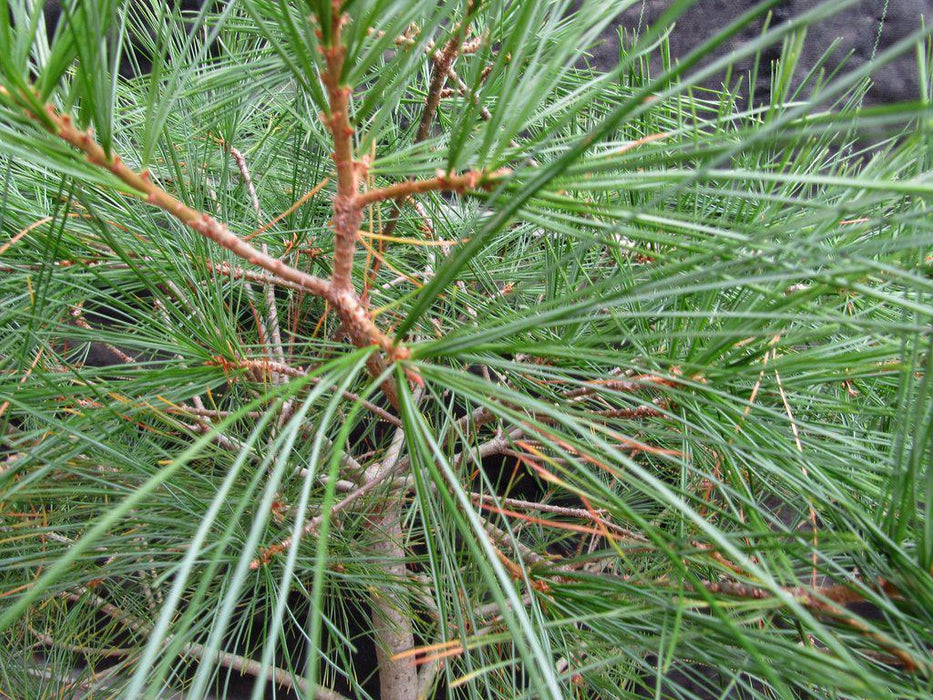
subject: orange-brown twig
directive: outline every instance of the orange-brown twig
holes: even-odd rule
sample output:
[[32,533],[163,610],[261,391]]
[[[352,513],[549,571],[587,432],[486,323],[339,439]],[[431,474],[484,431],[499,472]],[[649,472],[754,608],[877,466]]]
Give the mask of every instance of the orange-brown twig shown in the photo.
[[300,285],[310,293],[320,296],[329,296],[329,285],[327,281],[289,267],[280,261],[259,251],[232,233],[226,226],[209,215],[190,208],[155,184],[146,170],[137,172],[128,167],[117,154],[107,155],[103,148],[94,140],[90,132],[77,129],[67,114],[61,114],[50,104],[46,109],[47,115],[56,128],[56,135],[83,152],[90,163],[108,170],[134,190],[146,196],[147,202],[162,209],[193,229],[249,262]]
[[392,199],[403,199],[408,196],[433,191],[453,191],[461,193],[467,190],[473,190],[483,187],[490,187],[498,180],[508,175],[511,171],[507,167],[490,173],[475,170],[471,170],[459,175],[439,172],[436,177],[423,180],[411,180],[362,193],[356,197],[356,202],[362,207],[380,201]]

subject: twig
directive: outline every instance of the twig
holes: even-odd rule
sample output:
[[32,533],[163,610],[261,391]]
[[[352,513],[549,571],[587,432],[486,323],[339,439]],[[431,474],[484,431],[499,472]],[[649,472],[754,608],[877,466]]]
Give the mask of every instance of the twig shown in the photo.
[[[308,377],[308,373],[304,369],[292,367],[288,364],[266,360],[241,359],[230,361],[216,356],[211,363],[226,369],[244,369],[261,375],[268,373],[273,376],[278,375],[302,378]],[[382,419],[396,426],[402,425],[400,419],[379,406],[348,390],[341,390],[341,394],[348,400],[359,403],[367,409]],[[311,377],[310,381],[317,384],[322,380],[318,377]],[[331,387],[337,389],[336,384]]]
[[209,325],[206,317],[198,307],[190,303],[187,297],[172,279],[164,278],[162,283],[179,304],[185,308],[191,316],[201,322],[205,326]]
[[449,191],[461,193],[483,187],[491,187],[499,180],[509,175],[512,171],[506,167],[496,171],[490,172],[475,170],[471,170],[459,175],[450,173],[438,172],[435,177],[421,180],[409,180],[362,193],[355,198],[355,202],[362,208],[376,202],[393,199],[403,199],[409,196],[432,191]]
[[[257,317],[257,323],[261,332],[263,342],[269,350],[270,359],[284,364],[284,355],[282,351],[276,311],[274,291],[272,285],[267,285],[265,290],[266,316],[262,315],[256,302],[251,285],[247,282],[244,286],[248,299],[253,306]],[[246,159],[240,151],[231,145],[229,151],[237,165],[242,179],[247,189],[258,224],[262,223],[261,207]],[[284,403],[279,424],[281,426],[289,411],[291,401]],[[282,384],[285,378],[273,375],[273,381],[277,384]],[[267,245],[263,244],[261,249],[263,254],[268,255]]]
[[[180,423],[184,428],[194,433],[204,435],[214,432],[213,439],[219,446],[228,451],[237,454],[242,453],[245,448],[241,442],[222,433],[216,431],[216,427],[207,420],[198,419],[196,423],[189,424],[185,423]],[[256,460],[255,456],[251,454],[249,459]]]
[[[908,671],[920,673],[927,677],[933,676],[933,664],[915,656],[888,636],[871,628],[862,618],[846,610],[842,606],[866,600],[862,594],[846,586],[836,585],[824,587],[782,587],[782,592],[793,597],[799,603],[813,611],[833,618],[853,630],[872,640],[901,662]],[[541,568],[541,573],[555,573],[562,579],[573,571],[573,567],[556,565],[551,561],[535,552],[500,529],[487,520],[485,526],[487,533],[497,541],[512,548],[533,566]],[[772,590],[740,582],[725,580],[716,582],[702,581],[698,584],[710,593],[759,600],[772,599],[776,597]],[[627,583],[652,587],[673,586],[674,582],[664,579],[642,580],[638,577],[626,575],[617,578]],[[695,586],[684,584],[686,590],[693,591]],[[884,581],[879,584],[884,588],[888,587]]]
[[[282,341],[278,316],[277,302],[274,285],[267,285],[265,289],[265,295],[267,319],[274,359],[280,364],[285,364],[286,360]],[[278,420],[278,428],[281,429],[289,420],[293,413],[295,404],[293,398],[288,398],[283,404]],[[263,252],[267,252],[267,246],[263,244]],[[281,379],[279,383],[284,383]]]
[[[473,612],[473,616],[480,619],[486,618],[490,616],[495,616],[491,622],[494,622],[501,617],[502,606],[498,602],[494,602],[476,608]],[[532,594],[526,592],[521,599],[522,605],[530,605],[532,598]]]
[[[483,507],[484,502],[492,502],[494,512],[500,512],[501,506],[526,510],[531,510],[587,520],[587,521],[594,522],[611,530],[621,537],[642,542],[649,542],[648,538],[638,533],[605,520],[597,512],[584,508],[565,507],[486,494],[471,492],[469,494],[473,501]],[[508,515],[508,510],[500,513]]]
[[[428,137],[440,100],[440,92],[450,73],[457,55],[461,51],[462,36],[469,31],[468,20],[472,7],[468,7],[466,16],[458,26],[454,35],[448,42],[443,51],[435,52],[433,41],[429,42],[425,48],[432,60],[430,85],[414,143],[420,143]],[[398,222],[402,204],[407,195],[394,201],[388,224],[383,233],[390,237],[394,232]]]
[[[175,413],[188,414],[205,418],[221,420],[235,414],[235,411],[212,409],[190,406],[182,403],[180,404],[171,404],[167,410],[170,413]],[[248,418],[253,420],[260,419],[264,414],[260,411],[250,411],[244,414],[241,414],[244,419]]]
[[[253,676],[265,675],[270,670],[273,681],[281,687],[307,695],[308,691],[307,683],[302,676],[295,677],[286,669],[279,667],[264,667],[261,662],[239,655],[219,650],[215,651],[208,650],[203,644],[189,642],[181,646],[178,651],[179,655],[199,660],[207,660],[229,669]],[[131,631],[145,637],[152,633],[151,625],[110,603],[88,589],[83,587],[63,592],[63,596],[75,602],[87,602],[104,614],[114,619]],[[316,686],[313,697],[323,700],[348,700],[344,695],[323,686]],[[163,643],[167,647],[171,647],[174,636],[168,636]]]
[[433,658],[425,663],[418,675],[418,687],[416,696],[417,700],[428,700],[436,679],[438,673],[443,666],[443,659],[439,658]]
[[195,418],[195,424],[179,423],[182,427],[195,433],[203,435],[213,433],[213,441],[223,449],[236,454],[246,453],[251,462],[258,463],[258,457],[254,451],[247,449],[242,442],[219,431],[212,421],[212,417],[199,396],[195,396],[191,399],[195,405],[194,409],[183,404],[176,406],[172,404],[175,408],[182,408]]
[[68,143],[85,153],[89,162],[100,167],[107,169],[132,189],[145,195],[148,202],[172,215],[188,226],[249,262],[299,284],[309,292],[321,296],[327,296],[329,286],[327,281],[289,267],[280,261],[262,253],[236,236],[222,223],[207,214],[194,210],[163,190],[155,184],[146,170],[138,173],[129,168],[118,155],[114,154],[108,156],[100,145],[95,141],[90,133],[76,128],[69,115],[60,113],[49,104],[46,108],[47,115],[56,128],[55,134]]
[[123,657],[131,654],[136,650],[129,648],[119,647],[103,648],[81,645],[70,644],[56,640],[53,636],[39,631],[30,625],[27,626],[30,633],[37,638],[39,644],[43,646],[57,647],[65,649],[73,653],[99,658],[104,658]]
[[[851,629],[872,640],[903,663],[908,671],[920,673],[927,677],[933,676],[933,663],[917,658],[886,635],[873,629],[860,617],[842,608],[839,604],[849,604],[865,598],[843,585],[808,589],[802,587],[784,588],[785,592],[795,597],[799,603],[815,612],[824,614],[837,620]],[[774,594],[766,589],[733,582],[722,582],[710,583],[701,583],[708,591],[741,598],[766,599],[773,598]]]
[[[261,552],[250,564],[251,570],[256,570],[267,564],[275,557],[287,551],[293,544],[293,538],[289,537],[276,544],[272,545]],[[369,481],[353,491],[340,501],[333,505],[329,512],[331,516],[344,510],[380,485],[382,481]],[[307,536],[317,531],[326,516],[322,514],[306,521],[302,528],[301,536]]]
[[[364,477],[364,483],[330,508],[331,514],[341,512],[392,477],[410,468],[410,456],[405,456],[397,461],[391,469],[387,469],[381,464],[371,465],[368,470],[370,477]],[[452,461],[453,467],[458,467],[464,459],[481,459],[499,453],[508,446],[512,436],[521,436],[521,429],[516,429],[507,436],[500,434],[472,450],[465,450],[455,455]],[[254,570],[268,563],[275,557],[287,551],[294,543],[290,537],[265,549],[251,563],[250,568]],[[318,515],[306,521],[302,529],[302,536],[316,532],[323,520],[324,515]]]
[[273,276],[258,272],[247,270],[241,268],[233,267],[224,262],[216,262],[205,260],[203,262],[210,271],[221,274],[228,275],[234,279],[240,279],[252,281],[267,286],[277,286],[290,289],[301,292],[308,292],[304,286],[278,276]]
[[[285,364],[285,357],[280,330],[275,292],[273,285],[266,285],[266,292],[267,323],[270,333],[270,339],[274,353],[275,360],[281,364]],[[263,251],[266,252],[266,246],[263,244]]]
[[596,393],[601,390],[615,391],[626,393],[633,393],[645,390],[655,386],[663,386],[672,387],[677,385],[678,381],[672,378],[653,375],[640,375],[634,377],[623,379],[599,380],[591,382],[591,386],[585,386],[565,392],[564,396],[568,398],[577,398]]
[[463,32],[467,29],[466,18],[459,25],[454,35],[448,41],[442,51],[433,53],[431,79],[416,137],[416,142],[424,141],[429,136],[432,123],[441,99],[441,91],[456,58],[461,49]]
[[229,151],[236,163],[242,179],[247,189],[258,222],[261,223],[261,209],[259,200],[244,156],[239,150],[230,145]]

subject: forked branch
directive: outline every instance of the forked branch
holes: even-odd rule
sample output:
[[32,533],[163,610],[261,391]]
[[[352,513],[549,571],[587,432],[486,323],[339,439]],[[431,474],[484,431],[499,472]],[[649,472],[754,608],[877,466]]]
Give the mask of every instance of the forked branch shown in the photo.
[[[333,280],[326,280],[292,267],[253,246],[230,231],[226,225],[208,214],[189,207],[157,185],[146,170],[138,172],[127,166],[117,153],[108,155],[90,132],[77,128],[68,114],[62,114],[53,105],[46,105],[44,119],[28,111],[31,117],[52,133],[82,152],[90,163],[109,171],[134,191],[145,197],[147,202],[165,211],[186,225],[249,263],[264,269],[276,277],[297,286],[313,295],[326,299],[335,309],[348,329],[351,340],[359,347],[376,345],[393,360],[408,358],[408,349],[397,344],[377,327],[354,291],[341,277],[342,269],[337,263],[337,259],[346,260],[338,254],[347,247],[338,245]],[[335,201],[335,211],[339,212],[345,201],[339,195]],[[352,246],[348,261],[352,267]],[[9,92],[1,88],[5,97],[10,97]],[[354,204],[353,209],[359,212],[359,207]]]

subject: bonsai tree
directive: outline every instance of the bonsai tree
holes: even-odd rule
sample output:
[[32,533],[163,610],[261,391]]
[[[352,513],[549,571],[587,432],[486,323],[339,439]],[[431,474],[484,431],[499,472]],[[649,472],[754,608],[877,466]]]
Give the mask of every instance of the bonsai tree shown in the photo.
[[[806,27],[847,3],[831,1],[776,26],[761,2],[686,56],[672,62],[665,36],[689,1],[675,2],[656,25],[622,38],[618,64],[606,72],[590,68],[587,53],[630,2],[547,0],[231,0],[186,15],[164,3],[69,0],[55,28],[46,29],[40,2],[3,2],[0,12],[0,286],[0,424],[4,449],[0,469],[0,693],[7,697],[299,696],[309,698],[928,697],[933,676],[931,298],[929,52],[915,36],[877,55],[875,65],[915,49],[924,87],[914,104],[860,109],[872,64],[851,72],[797,66]],[[764,22],[759,38],[717,56],[751,22]],[[770,96],[748,94],[765,70],[772,74]],[[779,47],[780,61],[754,60],[768,47]],[[752,76],[729,68],[750,58]]]

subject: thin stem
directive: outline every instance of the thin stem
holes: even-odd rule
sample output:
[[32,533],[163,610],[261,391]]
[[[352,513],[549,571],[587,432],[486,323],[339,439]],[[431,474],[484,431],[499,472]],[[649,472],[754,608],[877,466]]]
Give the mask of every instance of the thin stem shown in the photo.
[[[449,73],[453,70],[453,64],[458,53],[462,50],[461,44],[461,35],[469,30],[466,16],[458,27],[457,31],[454,36],[450,39],[442,52],[433,52],[433,41],[426,48],[432,60],[431,82],[419,126],[414,143],[420,143],[428,137],[440,100],[440,93]],[[388,223],[383,233],[389,236],[393,234],[398,223],[404,196],[394,201]],[[468,5],[468,12],[473,8]],[[444,66],[439,65],[443,62]]]
[[[71,311],[71,315],[74,320],[75,325],[87,331],[93,332],[99,330],[92,327],[86,320],[83,315],[83,301],[77,304],[75,308]],[[135,358],[129,355],[119,348],[109,343],[103,343],[103,346],[124,364],[130,365],[136,362]]]
[[[190,642],[183,645],[178,651],[179,655],[198,660],[207,659],[223,667],[246,674],[256,676],[265,675],[268,671],[276,684],[286,689],[307,694],[307,682],[300,676],[295,677],[289,670],[275,666],[266,667],[260,662],[247,657],[219,650],[210,650],[204,645]],[[63,592],[64,597],[75,602],[87,602],[104,614],[114,619],[131,631],[146,637],[151,631],[151,626],[141,619],[121,609],[84,587]],[[317,686],[314,690],[313,697],[323,700],[348,700],[344,695],[323,686]],[[164,642],[165,648],[170,648],[173,637],[169,635]]]
[[565,392],[564,396],[568,398],[578,398],[602,391],[612,391],[624,393],[634,393],[658,386],[675,387],[680,383],[674,378],[652,375],[641,375],[629,378],[621,379],[598,380],[591,382],[591,386],[585,386]]
[[434,116],[440,103],[442,88],[448,77],[449,72],[460,50],[465,21],[459,25],[454,36],[447,42],[442,51],[433,54],[431,80],[418,130],[416,137],[416,142],[424,141],[429,135]]
[[[267,284],[265,297],[267,313],[267,323],[270,333],[270,339],[276,361],[281,364],[285,364],[285,355],[282,343],[277,304],[274,287]],[[262,252],[266,252],[265,245]]]
[[482,187],[490,187],[498,180],[510,174],[510,169],[505,168],[489,173],[483,171],[471,170],[459,175],[450,174],[439,172],[436,177],[423,180],[409,180],[381,188],[365,192],[357,196],[355,201],[362,207],[381,201],[393,199],[401,199],[413,195],[433,191],[452,191],[460,193]]
[[257,218],[257,222],[261,224],[261,208],[255,187],[252,180],[251,174],[244,156],[239,150],[230,145],[229,152],[236,163],[242,179],[247,189],[254,212]]
[[[503,515],[512,514],[502,508],[512,508],[547,513],[586,520],[595,523],[612,531],[623,538],[647,543],[648,538],[640,534],[604,519],[598,511],[581,508],[566,507],[493,495],[470,492],[469,495],[476,504]],[[493,503],[492,507],[484,506],[485,503]]]
[[259,266],[276,275],[300,285],[305,290],[315,295],[325,297],[330,296],[330,286],[327,281],[288,266],[277,259],[264,254],[232,233],[226,226],[209,215],[190,208],[155,184],[146,170],[138,173],[127,166],[117,154],[109,156],[89,133],[76,128],[67,114],[60,114],[50,104],[45,111],[56,128],[59,137],[84,153],[90,163],[107,169],[135,191],[145,194],[148,202],[170,214],[186,225],[252,264]]
[[[410,456],[401,457],[390,469],[383,466],[385,461],[369,466],[363,478],[364,483],[330,508],[332,514],[344,510],[389,479],[409,469],[410,465]],[[500,434],[471,450],[465,450],[455,455],[452,461],[453,468],[458,468],[464,459],[472,459],[479,460],[500,453],[509,446],[510,440],[520,437],[523,431],[516,428],[507,435]],[[287,551],[294,543],[290,537],[265,549],[251,563],[250,567],[255,570],[268,563],[275,557]],[[323,520],[323,514],[306,521],[302,529],[302,535],[308,535],[316,532]],[[407,488],[407,483],[400,485]]]
[[202,261],[209,270],[216,273],[227,275],[233,279],[242,279],[256,282],[265,286],[277,286],[302,292],[308,291],[304,286],[280,277],[268,275],[262,273],[231,266],[224,262],[215,262],[208,260]]
[[[844,605],[864,601],[864,596],[848,587],[836,585],[822,588],[784,587],[780,590],[793,597],[802,605],[814,612],[836,620],[850,629],[873,641],[903,664],[907,670],[929,677],[933,676],[933,664],[917,657],[899,645],[897,641],[873,628],[862,618],[846,609]],[[497,542],[512,549],[537,570],[540,576],[554,575],[560,580],[566,580],[573,571],[573,567],[556,563],[534,551],[487,520],[483,522],[488,534]],[[773,590],[736,581],[700,581],[699,586],[712,594],[746,599],[769,600],[777,598]],[[680,584],[667,579],[654,579],[647,581],[635,576],[625,575],[618,578],[628,584],[658,587],[668,587]],[[683,584],[690,591],[695,587],[690,584]],[[547,585],[542,581],[535,581],[543,586]]]
[[[269,563],[272,559],[288,550],[294,545],[294,540],[290,537],[263,550],[250,564],[251,570],[256,570]],[[380,485],[382,481],[369,481],[353,491],[340,501],[333,505],[329,512],[331,517],[347,508]],[[307,520],[302,528],[301,536],[306,536],[315,533],[323,522],[325,516],[323,514]]]
[[124,657],[133,653],[135,649],[122,647],[100,648],[91,646],[72,644],[55,639],[55,637],[47,633],[43,633],[29,625],[27,628],[31,634],[37,638],[38,644],[42,646],[63,648],[73,653],[100,658]]
[[[305,370],[283,363],[266,360],[240,359],[232,362],[218,357],[214,363],[228,369],[244,369],[261,375],[269,373],[274,379],[276,375],[287,376],[295,378],[303,378],[309,376]],[[348,390],[341,390],[341,394],[347,399],[360,404],[380,418],[396,426],[402,425],[400,419],[377,405]],[[310,380],[316,384],[321,381],[317,376]],[[332,388],[337,389],[335,384]]]

